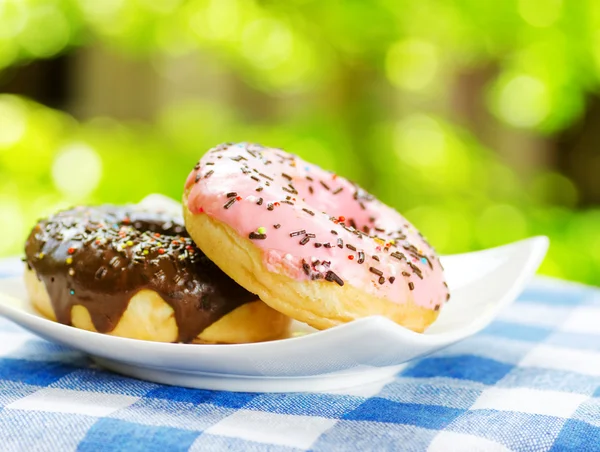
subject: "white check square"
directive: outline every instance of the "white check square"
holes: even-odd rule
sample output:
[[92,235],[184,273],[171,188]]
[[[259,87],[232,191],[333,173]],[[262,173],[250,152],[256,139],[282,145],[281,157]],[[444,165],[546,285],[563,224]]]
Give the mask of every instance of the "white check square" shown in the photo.
[[574,309],[560,329],[566,332],[600,335],[600,307],[582,306]]
[[561,370],[594,376],[600,376],[600,352],[561,347],[556,347],[548,345],[539,345],[531,350],[523,359],[519,364],[520,367],[536,367],[540,368]]
[[485,438],[457,432],[447,431],[441,431],[430,444],[427,450],[429,452],[510,452],[510,450],[503,445]]
[[86,392],[53,388],[45,388],[10,404],[5,408],[17,410],[37,411],[78,414],[97,417],[107,416],[116,411],[129,406],[140,399],[137,397],[102,393]]
[[279,414],[247,410],[240,410],[206,430],[210,434],[242,439],[262,443],[306,449],[310,447],[318,437],[333,426],[337,420],[313,416],[303,416]]
[[483,392],[471,408],[471,410],[484,409],[491,409],[501,411],[509,411],[569,418],[588,397],[584,395],[573,393],[541,390],[526,388],[490,388]]
[[21,348],[28,340],[33,338],[29,335],[25,334],[13,333],[0,333],[0,357],[4,357],[8,356]]

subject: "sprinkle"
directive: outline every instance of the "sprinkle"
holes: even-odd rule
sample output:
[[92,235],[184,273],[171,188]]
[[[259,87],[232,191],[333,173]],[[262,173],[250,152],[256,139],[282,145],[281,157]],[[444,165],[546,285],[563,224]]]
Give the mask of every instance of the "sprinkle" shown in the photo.
[[349,250],[355,251],[357,250],[355,246],[354,248],[354,246],[350,244],[346,244],[346,248],[351,249]]
[[311,237],[306,236],[304,237],[303,237],[301,241],[299,243],[300,245],[304,245],[309,242],[310,238]]
[[266,234],[266,228],[262,226],[257,228],[257,232],[260,234]]
[[265,188],[261,186],[260,186],[258,187],[257,187],[255,191],[259,192],[263,190]]
[[159,248],[158,251],[159,255],[160,253],[161,255],[165,253],[165,250],[163,248]]
[[380,258],[378,256],[374,255],[372,257],[374,260],[379,262],[380,260]]
[[259,233],[251,232],[249,235],[249,239],[256,240],[262,240],[266,239],[267,235],[263,233]]
[[362,210],[366,210],[366,208],[365,204],[361,201],[360,203],[359,201],[359,204]]
[[322,245],[322,243],[316,242],[314,244],[315,249],[316,248],[320,248]]
[[310,274],[310,266],[303,258],[302,263],[303,270],[307,276],[308,275]]
[[330,190],[329,186],[323,181],[321,179],[320,183],[326,190]]
[[267,210],[272,211],[274,210],[274,207],[272,203],[268,203],[267,208]]
[[349,260],[353,260],[354,258],[354,256],[353,255],[349,255],[347,256]]
[[359,251],[358,254],[358,258],[357,262],[360,264],[364,263],[365,259],[365,255],[363,251]]
[[403,271],[402,274],[403,276],[407,277],[411,276],[409,275],[411,274],[405,271]]
[[148,255],[149,253],[150,252],[146,249],[144,249],[142,253],[144,255]]
[[40,252],[37,257],[38,257],[39,260],[43,259],[45,255],[43,252]]
[[75,293],[75,291],[71,289],[70,291],[70,295],[74,295]]
[[337,245],[339,248],[343,248],[343,240],[340,238],[338,238],[337,241]]
[[253,175],[252,174],[251,179],[252,179],[256,181],[260,182],[260,179],[257,177]]
[[340,187],[336,189],[333,193],[335,195],[336,195],[343,191],[343,187]]
[[226,197],[229,198],[233,197],[237,197],[237,192],[230,192],[226,194]]
[[228,209],[238,200],[235,198],[230,198],[228,202],[223,206],[225,208],[223,209]]
[[276,229],[279,229],[281,226],[281,224],[276,224],[272,226]]
[[74,260],[70,257],[69,256],[66,260],[66,264],[69,265],[71,265],[73,261]]
[[446,301],[448,301],[449,300],[451,296],[450,297],[450,293],[449,292],[446,296]]
[[288,204],[293,206],[294,204],[294,203],[288,200],[283,200],[280,202]]
[[326,248],[330,248],[332,247],[331,243],[327,242],[329,243],[325,243],[323,246]]
[[343,223],[344,223],[346,219],[345,216],[339,216],[337,220],[338,222]]
[[335,235],[338,235],[338,232],[334,230],[331,230],[330,232]]
[[69,275],[72,276],[75,274],[75,270],[72,268],[70,268],[68,272]]
[[408,285],[411,291],[414,290],[414,284],[413,282],[409,282]]
[[313,216],[316,214],[314,212],[306,208],[301,209],[310,215]]
[[104,267],[100,267],[96,272],[95,274],[95,278],[97,279],[101,279],[106,275],[107,271],[108,270]]
[[434,311],[439,311],[440,307],[439,303],[438,305],[437,303],[434,308]]
[[384,284],[385,280],[385,277],[381,276],[380,277],[378,281],[380,285]]
[[312,177],[307,175],[306,178],[306,179],[310,181],[314,181]]
[[399,260],[406,259],[405,255],[403,253],[396,251],[392,253],[391,252],[390,256],[395,258]]
[[344,281],[336,274],[333,271],[329,270],[326,275],[325,278],[326,280],[332,282],[330,281],[336,282],[339,286],[343,286],[344,285]]
[[292,177],[285,173],[282,173],[282,176],[287,179],[291,181],[292,179]]
[[214,172],[215,171],[211,170],[207,172],[204,177],[205,179],[210,177]]
[[283,190],[289,193],[295,194],[299,194],[298,193],[295,189],[291,189],[287,187],[283,186],[285,187],[282,187]]
[[313,194],[314,192],[314,190],[312,186],[309,186],[308,189],[310,194]]
[[258,205],[262,205],[263,203],[263,199],[261,196],[256,203]]
[[284,258],[289,261],[292,261],[293,257],[292,255],[288,253],[288,254],[285,255]]
[[393,276],[392,275],[389,279],[390,284],[393,284],[396,278]]
[[74,254],[76,250],[74,250],[76,249],[72,247],[68,249],[68,254]]
[[298,231],[294,231],[289,234],[291,238],[292,237],[299,236],[299,235],[306,234],[306,230],[296,230]]
[[269,180],[270,181],[274,181],[274,179],[262,173],[258,173],[259,175],[260,176],[265,178]]
[[208,162],[204,164],[208,166],[209,164],[210,166],[214,165],[214,162]]
[[374,267],[370,267],[369,270],[370,272],[375,274],[379,276],[382,276],[383,274],[384,273],[380,270]]
[[203,176],[199,173],[197,173],[195,177],[195,183],[197,183],[202,177]]
[[134,242],[130,240],[129,239],[126,243],[126,245],[130,247],[134,245]]
[[316,238],[316,235],[312,233],[307,233],[306,236],[310,238]]

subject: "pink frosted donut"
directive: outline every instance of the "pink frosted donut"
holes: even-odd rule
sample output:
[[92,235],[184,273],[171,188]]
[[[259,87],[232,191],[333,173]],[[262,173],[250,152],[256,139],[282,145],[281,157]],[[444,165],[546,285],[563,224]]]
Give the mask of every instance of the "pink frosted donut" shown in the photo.
[[436,319],[440,309],[449,298],[442,267],[434,250],[417,230],[399,213],[379,201],[355,184],[281,150],[248,143],[218,145],[204,155],[189,176],[185,184],[184,211],[187,229],[198,246],[226,273],[249,291],[258,294],[263,301],[282,313],[317,328],[323,329],[369,315],[383,315],[408,328],[421,332]]

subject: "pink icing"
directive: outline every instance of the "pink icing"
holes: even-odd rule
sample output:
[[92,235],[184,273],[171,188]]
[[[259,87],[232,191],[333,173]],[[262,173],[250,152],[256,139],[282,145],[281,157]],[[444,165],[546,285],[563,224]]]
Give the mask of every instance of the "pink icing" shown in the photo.
[[420,306],[438,310],[449,298],[441,265],[433,249],[420,234],[402,215],[377,200],[353,183],[281,150],[248,143],[219,145],[205,154],[186,181],[186,189],[190,189],[187,206],[193,214],[206,214],[230,226],[241,236],[249,239],[263,251],[263,261],[268,271],[283,274],[298,280],[324,279],[342,285],[347,283],[365,292],[398,303],[404,303],[411,299]]

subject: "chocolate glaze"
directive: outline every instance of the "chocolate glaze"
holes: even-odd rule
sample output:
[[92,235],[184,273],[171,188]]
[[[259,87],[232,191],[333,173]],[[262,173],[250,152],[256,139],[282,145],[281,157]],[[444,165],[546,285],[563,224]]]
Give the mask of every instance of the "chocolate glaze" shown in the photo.
[[88,309],[95,328],[102,333],[109,333],[116,327],[133,296],[142,289],[154,290],[173,308],[178,329],[178,342],[190,342],[206,328],[234,309],[258,298],[233,281],[200,251],[189,237],[181,220],[164,213],[142,210],[138,207],[105,205],[96,207],[78,207],[58,213],[39,222],[30,233],[25,245],[26,261],[46,287],[58,322],[70,325],[72,306],[81,305]]

